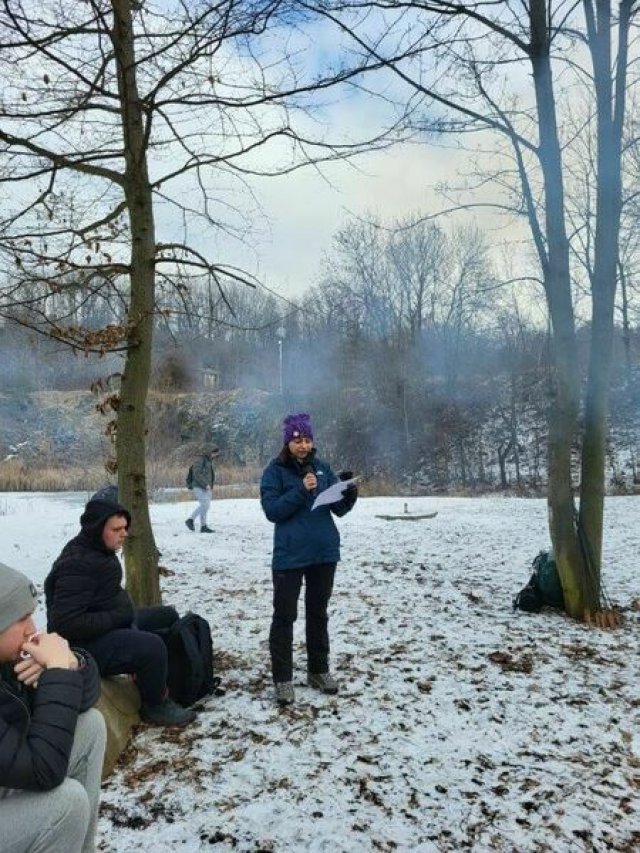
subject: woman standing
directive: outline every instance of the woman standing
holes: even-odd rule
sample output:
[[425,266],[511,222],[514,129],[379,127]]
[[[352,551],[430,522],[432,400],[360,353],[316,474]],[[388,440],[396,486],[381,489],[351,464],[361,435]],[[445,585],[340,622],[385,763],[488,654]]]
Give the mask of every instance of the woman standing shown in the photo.
[[351,510],[357,499],[356,485],[349,486],[337,502],[319,507],[312,511],[311,507],[318,494],[335,483],[338,479],[327,463],[316,456],[309,414],[300,413],[287,416],[283,423],[283,447],[278,457],[272,460],[263,472],[261,483],[261,504],[267,518],[275,524],[272,564],[273,590],[273,613],[269,641],[276,701],[283,705],[294,703],[292,647],[298,600],[303,580],[305,584],[306,639],[308,684],[326,693],[335,694],[339,688],[329,669],[328,605],[332,591],[336,565],[340,558],[340,536],[331,513],[341,517]]

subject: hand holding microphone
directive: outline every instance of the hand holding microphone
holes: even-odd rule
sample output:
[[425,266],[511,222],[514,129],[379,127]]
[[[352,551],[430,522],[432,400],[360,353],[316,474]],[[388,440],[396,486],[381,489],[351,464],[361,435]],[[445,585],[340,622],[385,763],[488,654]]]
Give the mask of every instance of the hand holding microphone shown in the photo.
[[307,464],[302,467],[303,479],[303,484],[306,490],[313,493],[317,486],[317,480],[312,464]]

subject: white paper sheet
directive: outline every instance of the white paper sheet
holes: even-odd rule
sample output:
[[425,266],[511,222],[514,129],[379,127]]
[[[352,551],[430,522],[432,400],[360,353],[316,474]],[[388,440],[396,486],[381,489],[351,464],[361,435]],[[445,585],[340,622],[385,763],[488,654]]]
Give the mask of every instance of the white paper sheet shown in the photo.
[[321,506],[334,503],[341,499],[345,490],[351,485],[356,483],[360,477],[353,477],[353,478],[336,482],[336,483],[318,494],[311,508],[312,511]]

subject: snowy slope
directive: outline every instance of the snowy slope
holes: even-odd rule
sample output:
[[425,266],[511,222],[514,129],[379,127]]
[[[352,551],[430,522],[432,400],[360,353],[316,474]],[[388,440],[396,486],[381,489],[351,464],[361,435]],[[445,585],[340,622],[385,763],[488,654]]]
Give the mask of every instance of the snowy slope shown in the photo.
[[[205,614],[213,626],[218,671],[227,689],[226,696],[203,701],[196,725],[176,732],[140,727],[127,757],[104,788],[100,838],[104,851],[349,851],[640,851],[640,697],[638,693],[638,503],[634,498],[608,498],[606,516],[605,579],[609,597],[627,609],[625,628],[608,632],[589,629],[552,612],[532,616],[511,611],[511,596],[527,581],[531,559],[549,544],[544,500],[415,498],[408,501],[410,513],[439,512],[435,518],[407,523],[376,518],[382,514],[401,514],[405,498],[361,499],[352,513],[339,521],[344,545],[331,611],[332,660],[342,688],[338,697],[325,697],[306,687],[302,613],[296,629],[296,706],[281,711],[272,702],[266,643],[270,616],[270,548],[272,529],[254,500],[215,501],[210,515],[213,537],[190,533],[183,523],[189,503],[156,504],[151,511],[163,565],[174,573],[163,579],[165,601]],[[0,559],[41,580],[64,541],[76,532],[83,496],[1,495],[0,500]]]

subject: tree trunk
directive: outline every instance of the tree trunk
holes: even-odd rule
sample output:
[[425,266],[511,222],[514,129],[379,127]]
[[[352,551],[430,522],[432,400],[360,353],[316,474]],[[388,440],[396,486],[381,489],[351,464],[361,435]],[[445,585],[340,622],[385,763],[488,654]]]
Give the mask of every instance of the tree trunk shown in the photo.
[[541,458],[542,454],[541,447],[540,435],[537,429],[534,432],[534,446],[533,469],[533,480],[532,484],[534,488],[537,488],[540,482],[540,474]]
[[620,3],[618,70],[615,96],[613,91],[611,69],[611,14],[608,2],[597,2],[589,42],[593,62],[597,120],[597,176],[595,256],[592,284],[592,328],[582,460],[579,522],[587,553],[589,584],[589,600],[586,605],[591,611],[599,604],[605,482],[605,470],[609,404],[609,386],[613,347],[614,315],[622,191],[621,179],[622,107],[624,102],[627,26],[630,3]]
[[506,471],[506,459],[511,447],[510,441],[505,445],[499,445],[497,450],[500,474],[500,485],[502,490],[505,491],[508,489],[508,483]]
[[486,474],[484,461],[485,451],[485,444],[482,432],[479,437],[478,446],[478,474],[479,480],[481,484],[486,484]]
[[151,355],[154,319],[155,257],[155,237],[152,196],[148,173],[145,139],[144,116],[138,93],[134,51],[131,0],[112,0],[114,23],[112,38],[117,62],[125,158],[124,190],[128,207],[131,235],[129,331],[127,356],[121,386],[116,439],[116,446],[120,499],[132,514],[132,526],[125,548],[127,587],[136,605],[151,605],[161,602],[158,568],[158,556],[149,515],[145,452],[146,444],[146,423],[145,408],[151,372]]
[[460,470],[462,486],[466,488],[468,481],[467,464],[465,448],[464,437],[459,435],[457,439],[458,452],[460,463]]
[[548,498],[549,524],[555,559],[563,588],[566,611],[579,619],[584,613],[585,569],[575,529],[571,463],[571,453],[576,433],[579,408],[579,383],[569,259],[569,243],[566,232],[561,148],[559,139],[552,74],[549,52],[550,35],[547,29],[548,16],[547,5],[543,0],[534,0],[531,5],[531,55],[540,137],[538,154],[544,182],[547,247],[547,256],[543,265],[545,289],[553,331],[552,340],[553,382],[549,420],[549,475]]
[[[618,260],[622,316],[622,336],[625,360],[625,369],[627,393],[629,399],[633,398],[633,380],[631,346],[631,324],[629,314],[630,303],[629,302],[626,266]],[[638,481],[636,457],[637,459],[637,452],[636,429],[632,426],[628,429],[628,447],[630,455],[630,462],[632,473],[632,481],[635,485]]]
[[561,151],[557,127],[549,51],[547,4],[542,0],[531,3],[531,53],[540,132],[539,158],[543,173],[548,247],[548,261],[544,277],[552,325],[555,393],[550,420],[549,503],[551,535],[568,614],[578,618],[600,607],[605,464],[608,412],[608,389],[613,343],[613,320],[621,204],[621,145],[624,111],[629,28],[633,0],[624,0],[619,4],[618,35],[615,75],[612,70],[612,16],[610,0],[583,0],[593,71],[597,118],[596,228],[592,280],[592,331],[582,450],[579,515],[577,528],[571,486],[571,448],[577,432],[579,388],[568,252],[564,214]]
[[517,383],[515,373],[512,372],[510,378],[510,441],[513,448],[516,483],[518,489],[521,485],[521,477],[519,447],[518,435],[519,429],[517,406]]

